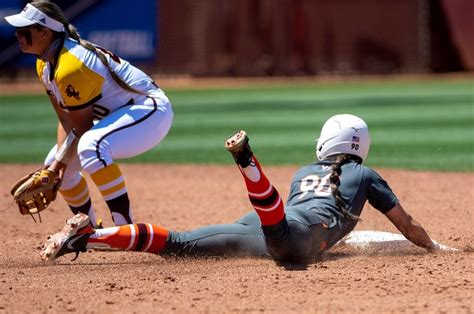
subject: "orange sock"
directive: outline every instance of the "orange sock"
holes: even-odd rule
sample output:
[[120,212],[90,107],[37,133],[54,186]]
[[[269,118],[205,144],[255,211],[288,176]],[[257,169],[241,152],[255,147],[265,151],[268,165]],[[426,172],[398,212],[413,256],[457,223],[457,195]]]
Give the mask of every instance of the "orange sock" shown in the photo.
[[255,156],[253,156],[253,162],[248,166],[243,169],[239,167],[245,181],[250,201],[258,215],[263,226],[268,226],[273,225],[281,221],[284,217],[284,205],[278,192],[269,181],[263,172],[259,163]]
[[118,250],[147,252],[157,254],[164,248],[169,231],[164,228],[151,224],[131,224],[95,230],[94,234],[91,235],[86,246],[90,248],[117,249]]

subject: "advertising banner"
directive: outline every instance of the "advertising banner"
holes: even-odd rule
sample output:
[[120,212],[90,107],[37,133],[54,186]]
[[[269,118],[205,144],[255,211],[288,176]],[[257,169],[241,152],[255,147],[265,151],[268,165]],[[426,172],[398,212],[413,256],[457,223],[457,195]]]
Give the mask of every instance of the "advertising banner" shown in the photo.
[[[63,0],[61,1],[52,1],[59,5],[69,20],[79,31],[82,37],[113,52],[117,55],[131,62],[152,63],[156,61],[157,41],[157,26],[158,0],[142,0],[138,1],[120,0],[91,0],[71,1]],[[33,65],[36,60],[34,56],[22,54],[17,46],[15,36],[15,29],[6,23],[4,16],[19,13],[28,1],[11,0],[0,2],[0,66],[12,66],[19,65],[24,66]]]

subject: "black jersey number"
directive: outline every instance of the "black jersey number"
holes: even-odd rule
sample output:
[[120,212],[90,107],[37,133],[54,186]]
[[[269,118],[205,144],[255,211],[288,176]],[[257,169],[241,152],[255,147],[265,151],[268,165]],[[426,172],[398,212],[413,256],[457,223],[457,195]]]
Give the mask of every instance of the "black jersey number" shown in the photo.
[[307,195],[308,193],[312,192],[316,196],[324,197],[332,194],[330,184],[330,174],[323,177],[319,177],[318,175],[312,174],[314,175],[309,175],[302,179],[300,185],[300,191],[303,193],[299,197],[300,199]]
[[105,107],[95,104],[92,106],[93,110],[93,116],[95,120],[100,120],[102,119],[110,113],[110,110]]

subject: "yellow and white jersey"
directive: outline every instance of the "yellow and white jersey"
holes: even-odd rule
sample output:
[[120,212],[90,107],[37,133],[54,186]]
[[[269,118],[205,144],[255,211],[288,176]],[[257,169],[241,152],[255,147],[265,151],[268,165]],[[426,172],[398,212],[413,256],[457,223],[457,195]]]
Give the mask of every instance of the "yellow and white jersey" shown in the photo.
[[[76,41],[67,37],[57,57],[56,65],[53,69],[51,64],[40,59],[37,60],[37,72],[49,95],[53,95],[64,110],[78,110],[87,106],[93,106],[94,114],[96,118],[100,119],[121,107],[127,104],[142,102],[145,96],[125,90],[114,81],[107,67],[103,64],[95,53],[83,47]],[[114,55],[105,49],[98,47],[99,53],[103,53],[107,59],[111,68],[122,80],[135,89],[158,98],[167,100],[166,96],[156,85],[150,77],[143,72],[126,61]]]

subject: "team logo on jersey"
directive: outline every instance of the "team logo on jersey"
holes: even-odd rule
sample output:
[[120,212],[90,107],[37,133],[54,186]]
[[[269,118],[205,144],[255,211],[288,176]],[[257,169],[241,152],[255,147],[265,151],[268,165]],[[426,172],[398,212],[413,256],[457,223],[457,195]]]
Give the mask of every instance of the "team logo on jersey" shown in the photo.
[[67,97],[72,97],[76,99],[76,100],[80,100],[80,96],[78,90],[77,92],[71,84],[69,84],[66,88],[65,90]]

